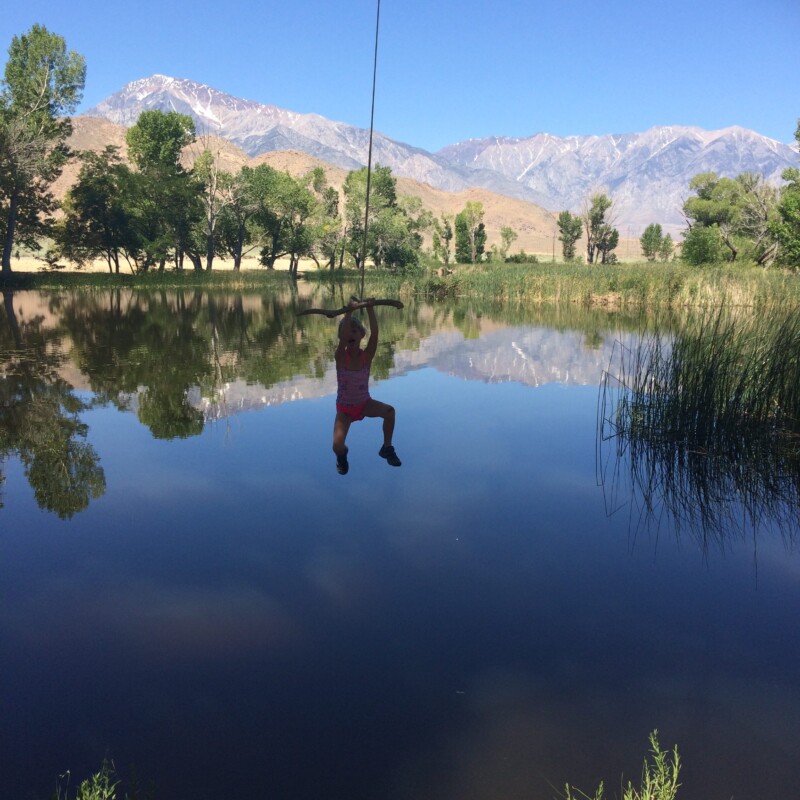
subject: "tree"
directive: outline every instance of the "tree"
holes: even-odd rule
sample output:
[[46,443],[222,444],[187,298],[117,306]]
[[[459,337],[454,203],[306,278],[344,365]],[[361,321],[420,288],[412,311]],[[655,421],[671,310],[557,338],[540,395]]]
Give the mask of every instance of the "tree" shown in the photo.
[[485,249],[486,237],[485,226],[483,222],[484,210],[482,203],[474,201],[468,201],[463,209],[455,219],[456,259],[458,263],[478,263],[481,259]]
[[449,265],[451,254],[451,243],[453,239],[452,217],[443,213],[439,219],[433,219],[432,245],[434,258],[440,261],[445,265]]
[[696,225],[688,229],[684,236],[681,252],[681,259],[694,266],[709,263],[713,263],[724,260],[725,254],[725,246],[718,226],[716,224],[709,226]]
[[512,228],[508,226],[502,226],[500,231],[501,239],[500,255],[502,260],[505,261],[507,257],[510,246],[518,237],[517,232]]
[[[777,217],[769,222],[769,229],[775,238],[779,247],[778,256],[780,262],[795,269],[800,269],[800,170],[793,168],[783,171],[782,178],[788,184],[782,189],[779,203],[777,207]],[[794,137],[800,146],[800,119]]]
[[560,234],[558,238],[562,243],[562,254],[565,261],[570,262],[575,259],[575,247],[576,243],[580,238],[583,224],[580,216],[571,214],[568,210],[564,210],[559,215],[557,223]]
[[86,72],[84,57],[66,49],[65,39],[37,24],[28,33],[13,38],[0,90],[0,237],[2,241],[2,273],[11,273],[11,256],[16,237],[28,245],[36,246],[36,236],[47,229],[55,203],[49,187],[60,173],[69,155],[65,142],[71,132],[71,122],[62,116],[74,111],[81,99]]
[[657,223],[652,223],[646,227],[640,238],[640,245],[643,254],[648,261],[654,261],[660,253],[664,238],[661,225]]
[[367,168],[348,173],[343,188],[345,199],[345,217],[347,229],[346,248],[354,260],[357,270],[363,266],[363,260],[370,256],[375,266],[384,266],[390,269],[404,269],[417,264],[422,241],[421,231],[433,223],[430,214],[424,211],[418,198],[397,198],[396,181],[389,168],[378,165],[373,172],[370,182],[369,221],[366,240],[366,249],[364,249],[364,227],[366,207]]
[[611,222],[605,219],[614,202],[603,193],[598,193],[592,196],[583,213],[583,221],[587,242],[587,263],[594,263],[596,256],[600,256],[601,263],[605,264],[611,260],[610,255],[618,244],[619,234]]
[[719,239],[727,250],[720,257],[732,261],[739,259],[751,259],[762,265],[767,265],[774,259],[777,252],[777,243],[771,225],[777,219],[779,198],[777,189],[765,183],[761,175],[754,173],[742,173],[734,178],[720,177],[714,172],[697,174],[690,182],[690,187],[696,194],[685,201],[683,210],[690,229],[697,227],[716,227]]
[[662,261],[666,262],[672,258],[674,247],[671,235],[667,232],[662,239],[659,251],[659,256]]
[[163,270],[167,259],[174,255],[176,267],[182,268],[184,253],[188,253],[196,270],[202,270],[199,242],[192,242],[192,232],[203,216],[200,200],[202,186],[194,175],[185,170],[180,161],[182,149],[194,141],[195,126],[191,117],[180,113],[149,110],[141,113],[135,125],[128,129],[126,136],[129,157],[137,169],[134,216],[141,245],[140,269],[146,271],[156,264]]
[[217,230],[225,208],[233,200],[230,190],[234,179],[231,174],[221,169],[219,163],[219,152],[215,157],[210,148],[210,140],[206,139],[204,149],[193,165],[192,171],[198,183],[202,187],[203,225],[203,237],[205,241],[206,270],[211,271],[217,248]]
[[82,165],[76,182],[68,191],[63,204],[64,218],[53,228],[57,253],[80,265],[97,258],[105,259],[110,272],[119,273],[121,256],[130,262],[138,250],[132,215],[128,201],[133,192],[132,174],[127,165],[122,163],[117,146],[107,146],[100,154],[88,150],[80,155]]

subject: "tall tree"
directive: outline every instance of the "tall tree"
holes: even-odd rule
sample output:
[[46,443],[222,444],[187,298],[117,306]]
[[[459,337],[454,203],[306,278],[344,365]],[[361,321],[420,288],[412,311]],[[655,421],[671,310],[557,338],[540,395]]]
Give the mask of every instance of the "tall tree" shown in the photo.
[[[778,256],[781,262],[795,269],[800,269],[800,170],[793,168],[783,171],[782,178],[788,183],[781,191],[781,196],[777,211],[777,218],[769,223],[770,232],[774,235],[779,246]],[[800,118],[794,136],[800,147]]]
[[167,259],[173,255],[177,267],[182,268],[183,254],[188,252],[196,270],[202,270],[199,244],[191,241],[193,228],[203,216],[200,202],[201,186],[194,176],[183,167],[180,160],[182,149],[194,141],[195,126],[190,116],[174,112],[149,110],[141,113],[135,125],[128,129],[126,136],[129,157],[138,169],[137,190],[135,196],[139,204],[136,209],[137,225],[142,244],[141,270],[146,271],[157,264],[162,271]]
[[508,226],[503,226],[500,231],[501,239],[500,255],[502,260],[505,261],[507,257],[510,246],[518,237],[517,232],[512,228]]
[[104,258],[111,272],[119,273],[121,256],[131,263],[137,257],[138,243],[129,201],[134,191],[132,173],[128,166],[122,162],[117,147],[108,146],[100,153],[86,151],[81,154],[82,165],[76,182],[67,192],[63,205],[64,217],[53,229],[58,253],[79,265],[97,258]]
[[48,226],[55,203],[49,187],[60,173],[69,155],[66,140],[71,132],[71,123],[64,115],[74,111],[81,99],[86,76],[85,59],[76,52],[67,50],[65,40],[37,23],[25,34],[13,38],[0,90],[0,237],[2,241],[2,273],[11,273],[11,257],[16,236],[27,245],[36,245],[36,237]]
[[442,212],[440,219],[433,220],[432,246],[434,258],[447,265],[449,264],[451,255],[451,244],[454,235],[452,225],[452,217]]
[[646,227],[640,238],[640,246],[643,254],[648,261],[654,261],[661,251],[662,243],[664,238],[661,225],[657,223],[652,223]]
[[587,244],[587,263],[594,263],[597,256],[600,256],[601,263],[608,263],[611,252],[618,246],[619,232],[613,227],[613,223],[605,218],[614,203],[605,193],[595,193],[585,206],[583,214],[583,221]]
[[562,256],[565,261],[570,262],[574,260],[576,255],[576,243],[580,239],[583,225],[582,221],[579,215],[573,215],[567,210],[560,212],[557,222],[559,232],[559,239],[562,244]]
[[465,206],[455,219],[456,259],[459,263],[478,263],[481,259],[485,250],[486,236],[484,221],[484,208],[481,202],[474,201],[468,201]]

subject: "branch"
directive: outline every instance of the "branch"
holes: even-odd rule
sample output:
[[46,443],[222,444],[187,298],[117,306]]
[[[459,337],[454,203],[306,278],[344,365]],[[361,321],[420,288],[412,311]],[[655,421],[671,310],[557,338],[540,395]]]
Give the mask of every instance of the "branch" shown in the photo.
[[379,299],[370,302],[364,301],[337,309],[333,310],[311,308],[298,312],[297,316],[313,314],[321,314],[331,319],[350,311],[368,307],[369,305],[378,306],[390,306],[401,310],[404,306],[402,302],[398,300],[388,299]]

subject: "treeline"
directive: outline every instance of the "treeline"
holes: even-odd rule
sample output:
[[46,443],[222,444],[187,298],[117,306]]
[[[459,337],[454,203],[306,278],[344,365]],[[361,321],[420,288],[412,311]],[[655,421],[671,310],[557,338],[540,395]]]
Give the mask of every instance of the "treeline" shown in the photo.
[[[84,57],[67,49],[63,38],[36,24],[27,33],[13,38],[0,91],[0,234],[3,242],[2,271],[9,274],[14,249],[38,250],[46,238],[51,244],[44,258],[55,268],[63,258],[80,266],[102,258],[113,274],[125,267],[136,273],[177,269],[211,270],[216,257],[230,258],[238,270],[245,255],[257,254],[261,265],[271,270],[279,259],[288,259],[290,272],[296,273],[301,259],[311,259],[320,267],[362,266],[364,261],[399,272],[419,265],[425,232],[432,236],[435,257],[446,264],[451,261],[477,263],[495,256],[505,258],[516,233],[507,227],[502,233],[502,244],[487,251],[482,204],[470,202],[460,214],[435,220],[418,198],[397,196],[396,181],[389,167],[377,166],[371,173],[367,208],[367,169],[349,172],[340,192],[329,184],[321,166],[297,178],[266,165],[244,166],[235,174],[222,170],[208,138],[198,137],[192,117],[175,112],[145,111],[126,133],[126,159],[117,147],[108,146],[101,152],[71,152],[66,143],[72,129],[67,114],[74,112],[82,96],[86,71]],[[59,205],[50,188],[71,157],[81,160],[78,178]],[[187,147],[200,144],[202,151],[189,169],[180,158]],[[53,216],[60,205],[63,215]]]
[[[800,169],[790,168],[782,173],[784,184],[781,188],[768,183],[758,173],[746,172],[733,178],[721,177],[714,172],[697,174],[690,182],[689,188],[694,194],[685,201],[682,211],[687,225],[680,248],[680,257],[691,265],[726,262],[752,262],[765,267],[775,264],[793,269],[800,269]],[[591,197],[580,214],[562,211],[557,220],[564,261],[576,261],[576,243],[584,236],[586,243],[586,262],[614,263],[616,259],[614,251],[619,241],[619,233],[610,214],[614,202],[605,194],[597,193]],[[639,239],[643,255],[649,261],[666,261],[673,257],[675,246],[669,233],[665,234],[660,224],[651,223]],[[800,147],[800,119],[794,136]]]

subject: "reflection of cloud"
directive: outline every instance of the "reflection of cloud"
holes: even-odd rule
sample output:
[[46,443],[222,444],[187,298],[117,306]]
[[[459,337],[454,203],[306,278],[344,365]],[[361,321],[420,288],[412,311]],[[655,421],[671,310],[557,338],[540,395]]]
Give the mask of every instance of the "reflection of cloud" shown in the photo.
[[[18,621],[16,636],[43,651],[67,653],[75,648],[90,647],[93,651],[102,643],[119,651],[154,663],[238,658],[258,650],[293,647],[304,636],[300,626],[277,601],[254,589],[217,589],[205,586],[164,588],[141,583],[102,588],[62,586],[56,603],[61,613],[42,614],[25,607],[36,602],[33,598],[23,602],[11,616]],[[32,618],[45,622],[34,627],[23,627],[22,621]],[[49,593],[43,599],[51,609],[54,599]]]

